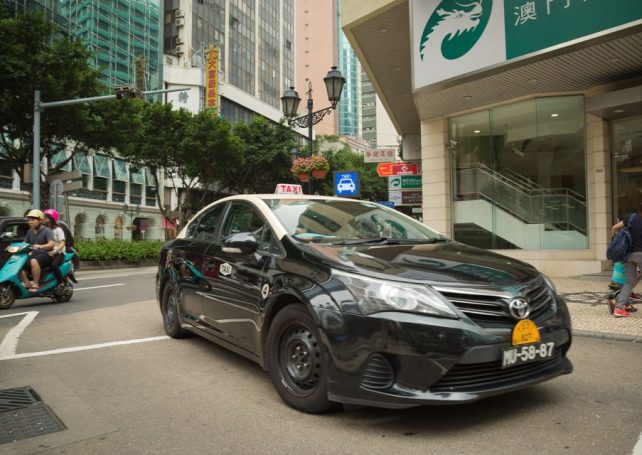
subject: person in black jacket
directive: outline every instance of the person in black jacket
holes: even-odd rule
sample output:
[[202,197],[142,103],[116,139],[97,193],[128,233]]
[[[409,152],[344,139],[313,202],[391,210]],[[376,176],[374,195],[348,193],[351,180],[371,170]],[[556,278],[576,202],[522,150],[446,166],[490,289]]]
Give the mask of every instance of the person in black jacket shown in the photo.
[[618,296],[615,303],[614,314],[615,317],[630,317],[630,312],[624,307],[628,304],[630,295],[635,285],[638,266],[642,269],[642,203],[636,212],[629,215],[623,220],[619,222],[612,227],[612,234],[616,233],[630,223],[630,229],[632,240],[632,252],[624,265],[626,276],[626,282]]

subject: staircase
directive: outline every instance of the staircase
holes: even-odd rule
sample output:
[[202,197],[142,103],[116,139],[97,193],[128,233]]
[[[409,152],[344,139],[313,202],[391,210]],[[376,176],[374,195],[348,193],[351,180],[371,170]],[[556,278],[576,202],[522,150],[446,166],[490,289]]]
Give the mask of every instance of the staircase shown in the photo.
[[586,202],[583,196],[569,189],[563,188],[551,189],[543,187],[521,175],[512,171],[497,172],[482,164],[477,163],[470,166],[457,168],[457,196],[455,204],[455,218],[458,224],[472,223],[498,236],[519,248],[526,249],[550,248],[554,249],[587,248],[586,223]]

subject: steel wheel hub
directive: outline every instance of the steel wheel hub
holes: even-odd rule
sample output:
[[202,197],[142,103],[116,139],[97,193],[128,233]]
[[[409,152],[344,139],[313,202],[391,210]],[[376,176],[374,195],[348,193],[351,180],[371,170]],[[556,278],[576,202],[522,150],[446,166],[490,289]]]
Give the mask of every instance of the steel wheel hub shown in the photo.
[[293,386],[307,391],[316,387],[319,381],[321,365],[320,356],[320,347],[315,337],[306,327],[296,326],[287,331],[282,338],[281,361],[281,365],[287,375]]

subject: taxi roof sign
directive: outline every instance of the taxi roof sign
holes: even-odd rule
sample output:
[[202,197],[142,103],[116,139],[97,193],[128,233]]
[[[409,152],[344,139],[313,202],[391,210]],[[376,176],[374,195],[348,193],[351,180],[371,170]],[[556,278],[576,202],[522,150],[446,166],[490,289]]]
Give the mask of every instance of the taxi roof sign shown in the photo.
[[301,185],[297,184],[286,184],[280,183],[276,185],[275,194],[303,194],[303,190]]

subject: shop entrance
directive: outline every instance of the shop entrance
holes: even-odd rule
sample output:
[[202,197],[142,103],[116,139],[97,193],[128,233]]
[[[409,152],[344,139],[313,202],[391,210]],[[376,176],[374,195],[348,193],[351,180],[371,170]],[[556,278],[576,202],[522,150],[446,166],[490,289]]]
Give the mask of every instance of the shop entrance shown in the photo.
[[642,202],[642,115],[623,119],[611,120],[612,153],[613,159],[612,167],[613,173],[613,204],[614,222],[637,210]]

